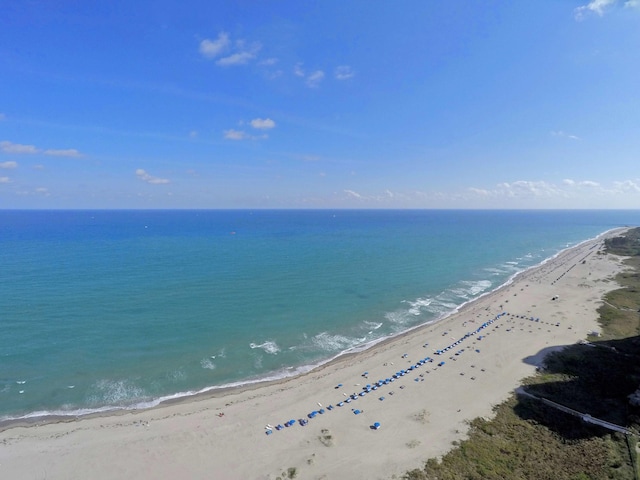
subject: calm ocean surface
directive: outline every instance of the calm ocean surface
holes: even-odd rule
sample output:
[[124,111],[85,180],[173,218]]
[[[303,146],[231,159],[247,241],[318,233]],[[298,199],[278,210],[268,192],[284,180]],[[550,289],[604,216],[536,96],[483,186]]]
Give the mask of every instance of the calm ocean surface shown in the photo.
[[111,408],[152,406],[161,399],[190,394],[207,388],[296,374],[340,354],[427,322],[437,321],[464,303],[505,283],[516,273],[537,264],[570,246],[619,226],[640,225],[639,211],[241,211],[0,211],[0,420],[48,414],[74,414]]

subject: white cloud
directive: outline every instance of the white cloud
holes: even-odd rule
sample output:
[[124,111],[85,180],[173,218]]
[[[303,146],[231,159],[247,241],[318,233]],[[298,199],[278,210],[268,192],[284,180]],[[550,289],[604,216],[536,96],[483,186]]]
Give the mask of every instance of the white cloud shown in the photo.
[[305,71],[302,67],[303,63],[299,63],[294,66],[293,71],[294,75],[305,79],[306,86],[313,88],[317,87],[324,78],[326,74],[321,70],[317,70],[307,75]]
[[597,182],[587,180],[583,181],[575,181],[571,179],[565,179],[561,182],[565,185],[569,187],[580,187],[595,188],[599,188],[601,185]]
[[18,144],[7,141],[4,141],[0,143],[0,148],[3,152],[13,154],[43,154],[53,156],[60,156],[78,158],[83,156],[77,149],[49,149],[43,150],[31,145]]
[[3,152],[7,153],[16,154],[36,154],[40,152],[40,150],[34,146],[30,145],[18,144],[7,141],[2,141],[0,144],[0,148]]
[[276,125],[274,121],[272,119],[268,118],[263,119],[257,118],[252,120],[251,121],[250,123],[253,128],[260,129],[271,129],[275,127]]
[[313,88],[317,87],[324,78],[325,74],[322,70],[318,70],[308,75],[306,79],[306,83],[309,87]]
[[574,9],[574,15],[575,19],[579,21],[583,20],[586,16],[592,13],[602,16],[607,8],[615,4],[617,0],[593,0],[585,5],[578,7]]
[[488,197],[496,195],[494,194],[496,193],[485,189],[479,189],[474,187],[470,187],[472,188],[469,188],[469,191],[479,196]]
[[640,193],[640,185],[638,181],[628,180],[624,181],[620,181],[614,182],[614,185],[616,193],[620,193],[633,192]]
[[303,77],[305,76],[305,72],[302,68],[302,63],[299,63],[294,66],[293,74],[299,77]]
[[613,205],[613,201],[619,205],[622,197],[627,204],[636,203],[640,197],[640,179],[632,179],[621,181],[614,181],[609,185],[590,180],[564,179],[557,183],[541,181],[520,181],[499,183],[492,189],[479,188],[473,187],[466,189],[467,194],[464,199],[468,203],[474,202],[497,207],[512,206],[527,208],[538,208],[542,206],[546,208],[601,208],[605,205]]
[[272,80],[273,80],[282,76],[284,72],[281,70],[275,70],[273,71],[267,72],[264,74],[267,79]]
[[510,183],[505,182],[498,185],[498,190],[504,195],[508,197],[532,197],[545,197],[562,195],[562,191],[553,184],[542,181],[518,181]]
[[268,134],[256,135],[252,135],[244,131],[232,129],[224,130],[224,138],[230,140],[238,141],[243,140],[263,140],[268,138]]
[[226,57],[220,59],[216,61],[216,64],[224,67],[229,66],[244,65],[255,58],[256,56],[254,53],[246,51],[242,52],[238,52]]
[[352,190],[344,190],[345,193],[350,197],[360,200],[364,199],[364,197],[358,193]]
[[628,8],[640,8],[640,0],[627,0],[624,4],[625,7]]
[[278,63],[278,59],[276,58],[268,58],[259,62],[259,65],[264,66],[273,66],[277,64]]
[[248,138],[249,138],[249,136],[246,132],[233,129],[229,129],[224,131],[224,137],[225,139],[234,140],[242,140]]
[[566,138],[568,138],[574,140],[580,140],[580,137],[579,137],[575,135],[569,134],[565,132],[560,130],[561,131],[551,131],[550,134],[555,137]]
[[0,184],[5,184],[10,183],[10,178],[8,177],[0,177]]
[[138,169],[134,172],[138,178],[143,181],[150,184],[167,184],[171,182],[167,179],[164,179],[152,176],[143,169]]
[[6,120],[7,117],[6,116],[4,113],[0,113],[0,121],[2,121]]
[[0,169],[13,169],[17,168],[18,164],[17,162],[13,161],[8,161],[4,162],[0,162]]
[[206,58],[211,59],[216,59],[216,65],[223,67],[245,65],[256,58],[262,47],[258,42],[248,44],[245,40],[241,39],[231,42],[229,35],[225,32],[221,32],[216,40],[205,39],[201,41],[199,48],[200,53]]
[[229,48],[230,42],[228,34],[224,32],[220,32],[216,40],[204,39],[200,44],[199,50],[202,55],[207,58],[214,58],[222,54]]
[[338,80],[346,80],[352,78],[355,74],[353,70],[350,66],[338,66],[335,70],[335,78]]
[[43,152],[45,155],[56,156],[61,156],[65,157],[78,158],[82,157],[82,154],[78,150],[74,149],[48,149]]

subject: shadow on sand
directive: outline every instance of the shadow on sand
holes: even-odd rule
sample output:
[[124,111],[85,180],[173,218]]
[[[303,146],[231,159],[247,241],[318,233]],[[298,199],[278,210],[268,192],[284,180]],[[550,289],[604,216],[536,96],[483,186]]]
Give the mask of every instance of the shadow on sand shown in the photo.
[[[525,387],[527,392],[603,420],[628,428],[637,428],[640,424],[640,408],[630,406],[628,397],[640,387],[640,335],[624,339],[599,341],[562,347],[549,347],[530,357],[524,358],[524,362],[541,367],[542,375]],[[580,418],[568,414],[529,398],[519,396],[514,411],[521,418],[542,424],[566,439],[576,439],[602,435],[608,432],[603,428],[583,423]],[[539,363],[546,353],[544,364]]]

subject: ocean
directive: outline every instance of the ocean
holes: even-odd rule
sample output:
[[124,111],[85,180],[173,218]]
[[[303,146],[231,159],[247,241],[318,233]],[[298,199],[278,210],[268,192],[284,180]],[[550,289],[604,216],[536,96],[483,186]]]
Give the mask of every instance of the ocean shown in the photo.
[[0,211],[0,421],[51,415],[75,415],[114,409],[151,407],[162,401],[216,388],[290,376],[304,372],[345,352],[362,349],[416,326],[440,320],[466,303],[508,282],[516,273],[540,263],[568,247],[616,227],[640,225],[640,211],[631,211],[277,210],[97,211]]

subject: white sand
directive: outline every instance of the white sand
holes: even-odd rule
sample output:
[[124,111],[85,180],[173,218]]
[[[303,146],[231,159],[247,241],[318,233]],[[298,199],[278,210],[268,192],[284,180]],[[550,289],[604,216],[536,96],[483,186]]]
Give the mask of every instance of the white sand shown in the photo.
[[[300,377],[243,390],[237,390],[153,409],[31,426],[14,426],[0,433],[0,478],[15,479],[185,479],[274,479],[290,468],[297,468],[297,479],[388,479],[422,465],[425,459],[443,454],[452,448],[452,441],[464,438],[468,421],[479,416],[491,417],[492,407],[506,399],[522,378],[533,373],[547,351],[582,340],[591,330],[598,330],[596,310],[604,293],[617,287],[612,278],[623,268],[618,257],[599,254],[604,236],[566,251],[540,267],[521,274],[511,284],[466,306],[462,311],[437,324],[420,328],[364,352],[341,359]],[[302,418],[314,410],[336,404],[369,383],[386,378],[430,355],[434,360],[370,394],[309,420],[307,426],[294,425],[266,436],[264,427]],[[433,350],[442,349],[504,311],[509,313],[440,357]],[[381,422],[380,430],[369,429],[374,422]],[[362,413],[356,416],[351,409],[361,409]],[[361,375],[368,370],[368,380]]]

